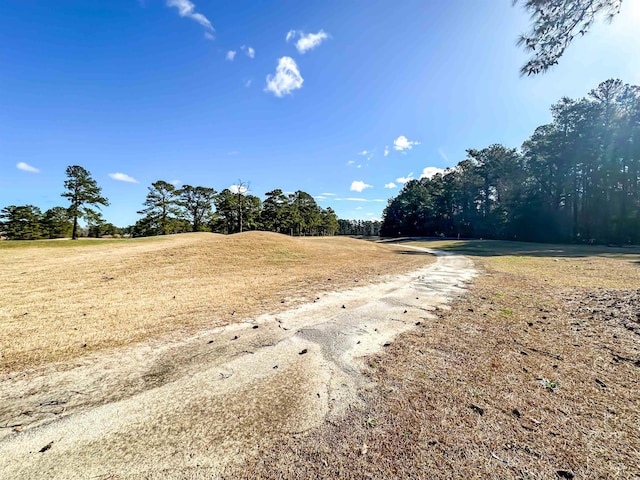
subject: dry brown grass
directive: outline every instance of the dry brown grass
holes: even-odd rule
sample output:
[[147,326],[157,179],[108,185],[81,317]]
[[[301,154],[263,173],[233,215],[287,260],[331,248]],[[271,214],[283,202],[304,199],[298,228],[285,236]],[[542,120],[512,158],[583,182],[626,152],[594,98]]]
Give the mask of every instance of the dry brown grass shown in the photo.
[[80,242],[4,242],[0,247],[0,347],[0,373],[84,355],[89,352],[168,335],[182,335],[201,329],[223,325],[262,313],[273,312],[313,298],[322,292],[355,286],[382,279],[386,275],[415,269],[431,261],[428,257],[398,255],[398,248],[345,238],[295,238],[263,232],[248,232],[240,235],[190,234],[135,240]]
[[[478,278],[468,294],[449,311],[440,311],[436,320],[424,324],[395,341],[384,353],[368,359],[364,373],[375,380],[375,387],[361,392],[365,407],[354,407],[338,418],[329,418],[321,428],[288,438],[279,450],[264,450],[244,464],[241,471],[230,471],[231,478],[400,478],[404,479],[459,478],[539,479],[556,478],[640,478],[640,335],[624,327],[617,317],[621,311],[636,311],[640,296],[640,271],[637,250],[612,254],[607,248],[561,254],[524,252],[514,249],[501,252],[476,252],[476,261],[487,275]],[[426,245],[463,250],[463,245],[431,244]],[[631,309],[618,308],[620,302],[636,302]]]

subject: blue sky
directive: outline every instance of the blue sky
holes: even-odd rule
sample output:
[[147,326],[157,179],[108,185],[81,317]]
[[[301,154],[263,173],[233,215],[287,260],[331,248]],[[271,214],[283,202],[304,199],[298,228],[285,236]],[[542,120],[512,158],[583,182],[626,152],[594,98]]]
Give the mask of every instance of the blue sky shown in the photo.
[[299,189],[314,195],[321,206],[334,208],[341,218],[379,218],[388,198],[396,195],[404,180],[453,165],[464,158],[465,149],[501,143],[518,148],[536,126],[550,121],[549,106],[563,96],[580,97],[609,77],[640,85],[640,1],[627,0],[612,25],[597,25],[591,33],[571,46],[557,67],[543,77],[521,78],[518,73],[527,56],[514,43],[528,25],[527,15],[508,0],[324,0],[320,1],[178,0],[4,0],[0,12],[0,208],[12,204],[34,204],[43,209],[65,204],[61,196],[65,166],[78,164],[90,171],[112,204],[103,210],[106,220],[124,227],[135,222],[150,184],[158,179],[213,187],[219,191],[243,180],[257,196],[277,187],[288,193]]

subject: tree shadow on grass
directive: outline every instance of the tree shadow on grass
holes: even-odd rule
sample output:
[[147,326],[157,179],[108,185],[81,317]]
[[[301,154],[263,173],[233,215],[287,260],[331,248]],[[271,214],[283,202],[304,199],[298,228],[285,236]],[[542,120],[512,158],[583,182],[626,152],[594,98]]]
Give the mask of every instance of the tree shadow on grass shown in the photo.
[[[392,242],[401,244],[405,243],[421,247],[472,256],[484,257],[503,256],[542,257],[557,258],[583,258],[596,256],[625,259],[640,265],[640,246],[575,245],[561,244],[549,244],[508,241],[484,240],[451,240],[416,238],[405,238]],[[399,250],[397,254],[429,254],[424,252],[404,250]]]

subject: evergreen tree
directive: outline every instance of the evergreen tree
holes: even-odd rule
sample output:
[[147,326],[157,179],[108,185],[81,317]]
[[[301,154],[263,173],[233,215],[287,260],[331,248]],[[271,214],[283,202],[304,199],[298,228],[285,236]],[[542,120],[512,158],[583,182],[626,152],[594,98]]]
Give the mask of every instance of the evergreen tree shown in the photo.
[[66,170],[67,179],[64,183],[65,191],[60,195],[70,200],[68,212],[73,223],[72,230],[72,240],[77,238],[78,219],[97,213],[93,207],[99,208],[100,205],[107,206],[109,205],[108,199],[101,195],[101,189],[88,171],[80,166],[69,166]]

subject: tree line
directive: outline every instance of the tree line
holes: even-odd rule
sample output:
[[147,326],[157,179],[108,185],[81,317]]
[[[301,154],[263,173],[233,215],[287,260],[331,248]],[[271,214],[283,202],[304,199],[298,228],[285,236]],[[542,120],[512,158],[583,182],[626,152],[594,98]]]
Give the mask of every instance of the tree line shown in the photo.
[[385,236],[455,236],[532,241],[559,242],[640,243],[640,87],[623,83],[619,80],[609,80],[602,83],[584,98],[578,99],[563,98],[551,107],[552,122],[538,127],[519,150],[495,144],[480,150],[467,149],[467,157],[454,167],[432,177],[408,182],[395,198],[390,199],[383,213],[381,234]]
[[120,235],[147,236],[189,232],[212,232],[228,234],[250,230],[264,230],[293,235],[334,235],[341,229],[336,213],[330,208],[322,209],[312,196],[300,190],[287,194],[278,189],[268,192],[264,201],[249,192],[247,184],[239,180],[233,191],[228,188],[218,192],[211,187],[184,185],[180,189],[171,183],[161,180],[152,183],[139,214],[144,216],[133,225],[125,228],[119,228],[105,221],[99,207],[109,205],[108,199],[102,195],[101,189],[88,171],[79,166],[69,166],[66,171],[67,179],[64,183],[64,192],[60,195],[69,200],[69,207],[56,206],[43,213],[36,205],[7,206],[0,211],[0,232],[9,239],[77,238],[79,233],[78,219],[84,219],[87,226],[84,234],[94,237]]
[[158,180],[148,187],[148,193],[143,205],[146,207],[137,213],[144,215],[132,228],[132,233],[137,236],[160,235],[184,232],[207,231],[228,234],[252,230],[263,230],[292,235],[335,235],[338,230],[338,218],[332,208],[322,209],[310,194],[299,190],[287,195],[280,188],[267,192],[264,201],[249,192],[247,185],[240,180],[233,190],[227,188],[219,192],[209,187],[185,185],[179,188],[166,181]]

